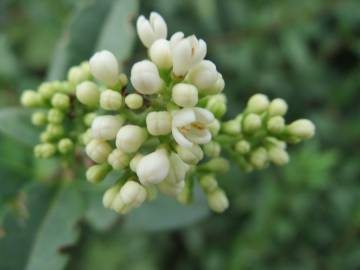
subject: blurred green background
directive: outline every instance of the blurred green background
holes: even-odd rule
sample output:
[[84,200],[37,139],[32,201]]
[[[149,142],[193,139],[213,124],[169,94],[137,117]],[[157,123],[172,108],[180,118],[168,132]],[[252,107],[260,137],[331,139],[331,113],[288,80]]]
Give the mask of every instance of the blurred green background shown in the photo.
[[[0,5],[0,250],[0,270],[43,270],[192,269],[360,269],[360,0],[251,1],[229,0],[164,0],[146,1],[124,0],[95,0],[81,1],[59,0],[1,0]],[[257,92],[286,99],[290,108],[287,121],[303,117],[312,119],[317,127],[317,136],[312,140],[290,149],[291,163],[282,168],[272,168],[248,175],[235,168],[219,181],[230,196],[231,208],[221,215],[209,213],[201,200],[189,208],[168,204],[166,200],[140,210],[132,216],[119,219],[101,207],[101,188],[88,186],[84,179],[76,179],[79,184],[67,189],[59,189],[52,179],[58,165],[56,160],[38,161],[33,158],[31,146],[36,142],[37,131],[30,127],[27,111],[18,108],[18,99],[23,89],[34,88],[46,79],[63,79],[67,68],[88,58],[99,47],[109,47],[123,63],[129,64],[145,56],[145,51],[134,36],[133,27],[137,14],[146,14],[155,9],[164,16],[171,33],[182,30],[186,35],[194,33],[207,41],[209,52],[208,58],[214,61],[224,76],[227,85],[225,91],[229,98],[229,117],[241,110],[249,96]]]

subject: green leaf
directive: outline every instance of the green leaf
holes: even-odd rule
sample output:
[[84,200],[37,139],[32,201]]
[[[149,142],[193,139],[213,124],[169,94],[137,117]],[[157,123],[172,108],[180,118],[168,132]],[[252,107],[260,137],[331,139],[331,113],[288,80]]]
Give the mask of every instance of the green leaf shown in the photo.
[[76,189],[71,185],[55,188],[45,184],[36,183],[30,186],[26,191],[26,198],[24,206],[29,216],[20,220],[14,216],[10,216],[5,220],[4,227],[5,235],[0,244],[0,269],[9,270],[27,269],[28,270],[52,270],[63,269],[68,260],[66,253],[66,248],[77,240],[80,232],[76,229],[76,225],[83,213],[83,202]]
[[137,13],[138,5],[138,1],[130,0],[119,0],[115,1],[109,0],[95,0],[86,2],[86,4],[81,3],[78,7],[71,19],[68,29],[64,34],[55,51],[54,59],[49,70],[48,77],[49,80],[61,79],[65,78],[68,68],[90,58],[93,53],[98,49],[107,49],[112,51],[118,58],[120,62],[124,61],[129,55],[134,41],[134,30],[128,21]]
[[114,53],[118,60],[121,62],[125,61],[130,54],[134,43],[135,35],[134,28],[132,22],[135,18],[137,14],[138,8],[138,1],[130,0],[119,0],[114,3],[112,8],[105,22],[99,37],[98,43],[97,50],[102,50],[106,49]]
[[174,229],[192,224],[206,217],[209,213],[206,198],[199,189],[196,188],[193,201],[189,206],[185,206],[177,202],[174,198],[165,196],[160,194],[154,201],[146,203],[139,208],[135,210],[125,217],[125,228],[130,229],[150,231],[167,230]]
[[33,146],[37,142],[38,138],[38,133],[36,129],[31,125],[30,120],[31,110],[23,108],[13,107],[9,107],[0,110],[0,132],[19,141],[20,142],[29,146]]

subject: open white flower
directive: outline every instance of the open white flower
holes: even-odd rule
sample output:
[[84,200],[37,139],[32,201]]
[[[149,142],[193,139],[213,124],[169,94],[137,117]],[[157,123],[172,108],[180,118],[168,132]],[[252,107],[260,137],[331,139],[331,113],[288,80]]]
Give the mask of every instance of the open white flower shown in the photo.
[[180,145],[186,147],[190,147],[194,144],[205,144],[211,141],[211,134],[208,129],[208,125],[213,122],[214,118],[213,114],[209,111],[205,109],[196,107],[194,108],[186,108],[175,112],[173,116],[172,129],[172,134],[176,142]]
[[150,94],[154,94],[160,91],[163,85],[163,81],[160,77],[158,70],[155,64],[148,60],[144,60],[134,64],[131,70],[131,75],[130,79],[135,89],[139,92],[143,94],[149,95]]
[[197,39],[195,35],[190,36],[183,39],[183,33],[179,32],[173,35],[170,41],[170,44],[172,48],[173,72],[176,76],[183,76],[193,67],[199,63],[203,60],[207,52],[207,46],[204,40],[200,39]]
[[141,41],[144,45],[144,46],[148,48],[158,39],[162,39],[160,38],[166,39],[167,35],[167,25],[162,16],[159,14],[155,12],[151,12],[150,15],[149,20],[147,19],[142,15],[138,17],[136,25],[138,35]]

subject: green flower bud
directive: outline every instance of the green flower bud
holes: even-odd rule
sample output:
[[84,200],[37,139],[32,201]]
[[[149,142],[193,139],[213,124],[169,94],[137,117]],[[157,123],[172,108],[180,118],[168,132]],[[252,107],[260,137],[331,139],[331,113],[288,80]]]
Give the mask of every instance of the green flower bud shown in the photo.
[[229,202],[227,197],[225,193],[222,189],[219,188],[214,191],[208,194],[208,202],[210,209],[218,213],[221,213],[225,211],[229,206]]
[[54,108],[52,109],[50,109],[47,116],[48,122],[52,124],[58,124],[62,123],[65,117],[65,115],[61,110]]
[[193,198],[193,186],[190,180],[185,182],[185,186],[183,189],[177,196],[177,200],[182,204],[186,205],[191,203]]
[[97,114],[95,113],[87,113],[84,117],[84,124],[88,127],[90,127],[97,116]]
[[252,113],[250,113],[244,118],[243,123],[243,127],[245,132],[249,133],[253,133],[257,131],[261,128],[262,124],[262,121],[260,116],[256,114]]
[[62,125],[56,124],[48,124],[46,130],[46,131],[52,139],[54,139],[59,138],[64,135],[64,129]]
[[108,89],[104,91],[103,91],[100,96],[100,107],[104,109],[104,110],[115,111],[120,109],[122,104],[122,95],[118,92]]
[[90,81],[85,81],[76,86],[76,96],[77,98],[80,102],[81,103],[90,107],[97,107],[99,103],[100,96],[100,92],[96,84]]
[[56,90],[51,83],[47,82],[44,82],[39,86],[38,91],[42,98],[46,100],[50,100],[52,97],[56,92]]
[[150,134],[154,136],[166,135],[170,133],[171,133],[172,123],[172,119],[171,114],[167,111],[162,111],[158,112],[149,112],[146,118],[146,123],[147,129]]
[[87,145],[92,139],[92,133],[91,129],[89,129],[84,132],[84,133],[79,136],[79,140],[82,145]]
[[297,138],[302,139],[309,139],[314,136],[315,132],[315,127],[313,123],[310,120],[306,119],[300,119],[293,122],[289,125],[287,126],[287,130],[289,134]]
[[217,136],[220,130],[221,126],[220,121],[216,119],[208,126],[209,131],[211,132],[212,136],[213,137]]
[[33,125],[38,126],[42,126],[46,124],[47,122],[47,118],[45,113],[43,112],[36,112],[32,114],[32,116],[31,121]]
[[249,100],[247,104],[247,112],[253,113],[260,114],[268,109],[269,105],[269,101],[267,96],[262,94],[254,94]]
[[135,110],[141,108],[143,105],[143,97],[140,95],[136,93],[132,93],[134,94],[130,94],[125,97],[125,104],[131,109]]
[[240,134],[241,130],[241,126],[239,122],[236,120],[231,120],[224,123],[223,123],[222,127],[222,131],[227,134],[232,135],[236,135]]
[[112,204],[119,191],[121,187],[120,185],[116,185],[112,187],[108,189],[107,189],[103,196],[103,200],[102,201],[105,208],[112,208]]
[[102,163],[106,161],[109,155],[112,151],[112,147],[107,142],[95,139],[88,142],[90,143],[86,145],[86,149],[85,150],[90,159],[98,163]]
[[194,85],[185,83],[177,83],[172,89],[172,99],[176,105],[183,107],[193,107],[197,104],[198,100],[198,91],[196,87]]
[[268,149],[268,154],[270,161],[279,166],[281,166],[287,164],[289,161],[289,156],[285,149],[284,149],[280,147],[273,146]]
[[283,117],[279,116],[275,116],[271,118],[270,118],[267,123],[267,128],[271,133],[278,134],[282,133],[285,127],[285,121]]
[[217,157],[219,156],[221,151],[221,147],[219,143],[212,141],[207,144],[204,145],[203,148],[206,155],[210,157]]
[[220,174],[225,173],[229,170],[230,166],[229,161],[224,158],[220,157],[216,157],[218,158],[214,158],[205,163],[201,165],[201,168],[207,171],[209,171]]
[[61,93],[57,93],[52,97],[51,102],[51,103],[53,107],[61,110],[65,110],[69,109],[70,105],[70,99],[68,95]]
[[38,107],[42,105],[42,99],[40,95],[36,92],[32,90],[27,90],[23,92],[21,96],[21,104],[25,107]]
[[84,81],[88,80],[90,76],[90,72],[83,68],[78,66],[73,66],[75,67],[70,68],[67,78],[68,78],[68,81],[75,85],[79,84]]
[[111,167],[106,163],[102,164],[99,164],[91,166],[86,172],[86,177],[89,182],[93,183],[97,183],[102,181],[110,171],[111,169]]
[[62,138],[58,143],[58,151],[62,154],[66,154],[72,151],[74,147],[74,144],[72,140],[68,138]]
[[194,144],[190,147],[186,147],[178,145],[177,145],[176,149],[178,154],[182,160],[186,163],[190,164],[195,165],[201,160],[202,160],[204,155],[202,150],[200,146],[195,144]]
[[242,140],[238,142],[235,145],[235,151],[241,154],[246,154],[250,151],[251,147],[250,143],[249,142],[245,140]]
[[281,98],[277,98],[273,100],[272,100],[270,104],[268,109],[268,113],[270,117],[275,116],[283,116],[286,114],[288,107],[287,103],[282,99]]
[[45,131],[41,133],[40,136],[40,141],[44,143],[51,142],[52,140],[52,138],[48,132]]
[[218,183],[214,175],[212,174],[208,174],[201,176],[199,180],[200,184],[202,188],[206,193],[210,193],[215,191],[218,187]]
[[37,158],[42,158],[46,159],[51,157],[55,155],[56,151],[56,146],[50,143],[42,143],[44,144],[40,144],[34,147],[34,153]]
[[116,149],[112,151],[108,157],[108,163],[114,168],[112,169],[118,170],[122,169],[128,166],[130,162],[131,157],[127,154],[119,149]]
[[259,147],[252,152],[250,156],[250,161],[253,166],[257,169],[262,169],[266,167],[268,163],[268,154],[265,148],[263,147]]
[[225,95],[221,94],[211,96],[207,103],[206,108],[212,112],[215,116],[217,118],[221,118],[226,112],[227,108],[226,103],[226,99]]

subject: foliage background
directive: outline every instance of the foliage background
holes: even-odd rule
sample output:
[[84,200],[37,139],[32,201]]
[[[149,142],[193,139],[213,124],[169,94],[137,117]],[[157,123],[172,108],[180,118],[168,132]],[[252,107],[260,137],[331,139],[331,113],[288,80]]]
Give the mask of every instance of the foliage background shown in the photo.
[[[1,0],[0,6],[0,270],[34,269],[38,270],[151,269],[360,269],[360,158],[359,154],[360,144],[360,2],[356,0],[253,1],[227,0],[144,1],[126,0],[86,0],[80,1],[60,0]],[[288,101],[290,109],[288,121],[301,117],[311,118],[317,125],[317,135],[312,141],[291,148],[291,163],[283,168],[272,168],[248,175],[235,168],[220,181],[229,194],[232,203],[230,209],[222,215],[210,214],[200,198],[193,207],[185,208],[160,200],[157,205],[150,205],[127,218],[117,218],[102,208],[100,202],[102,187],[91,187],[81,178],[65,186],[54,176],[58,165],[56,160],[40,161],[33,159],[31,147],[36,141],[37,132],[28,123],[28,112],[18,108],[18,99],[23,89],[34,88],[44,79],[63,79],[67,67],[88,58],[95,50],[103,47],[112,49],[126,65],[144,57],[145,53],[134,36],[132,26],[137,13],[148,14],[152,9],[160,12],[166,18],[171,33],[181,30],[188,34],[194,33],[208,42],[210,59],[215,62],[227,82],[226,92],[229,97],[229,117],[241,109],[249,96],[259,91],[273,97],[283,97]]]

